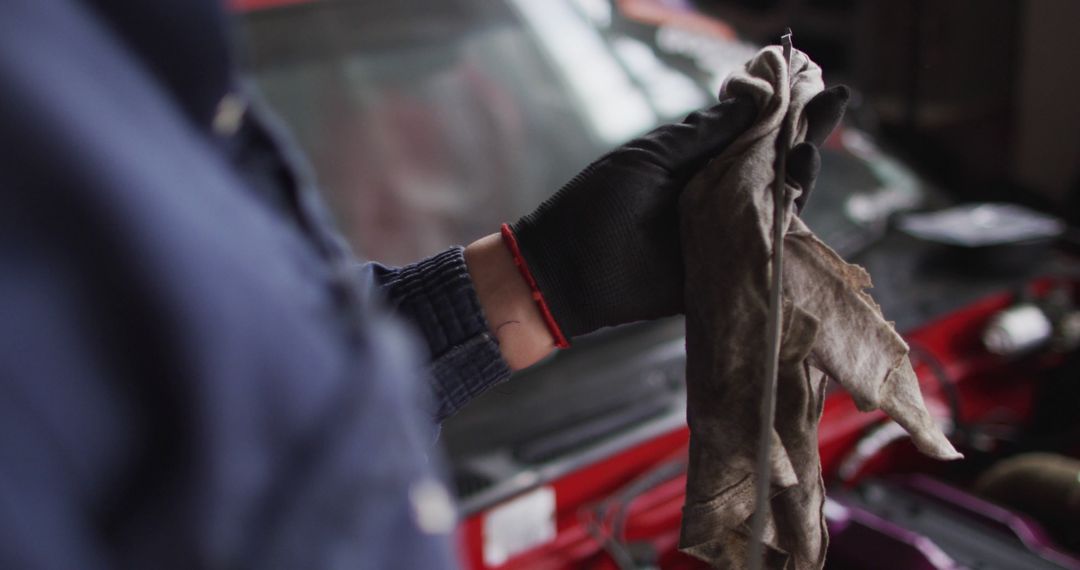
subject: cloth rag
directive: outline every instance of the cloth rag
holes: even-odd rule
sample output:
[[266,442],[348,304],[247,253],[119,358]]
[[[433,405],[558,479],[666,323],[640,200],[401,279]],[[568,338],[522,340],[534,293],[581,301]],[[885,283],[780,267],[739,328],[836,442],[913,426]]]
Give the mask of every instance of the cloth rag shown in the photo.
[[[685,258],[688,415],[691,437],[686,499],[680,541],[681,550],[719,568],[746,568],[749,542],[749,520],[754,510],[756,459],[761,399],[767,359],[766,338],[776,149],[782,121],[788,121],[791,140],[781,141],[787,150],[805,138],[807,127],[802,109],[823,87],[821,68],[799,50],[791,52],[790,71],[779,47],[767,47],[726,80],[727,95],[752,97],[760,110],[755,124],[692,179],[680,198],[681,233]],[[764,532],[765,568],[822,569],[828,540],[823,511],[825,494],[816,439],[827,379],[833,378],[851,394],[860,411],[882,410],[907,430],[920,451],[937,459],[961,458],[928,413],[907,355],[908,347],[866,292],[871,278],[861,267],[847,264],[815,235],[793,212],[792,202],[801,190],[788,184],[785,197],[782,332],[777,381],[776,419],[771,436],[771,513]]]

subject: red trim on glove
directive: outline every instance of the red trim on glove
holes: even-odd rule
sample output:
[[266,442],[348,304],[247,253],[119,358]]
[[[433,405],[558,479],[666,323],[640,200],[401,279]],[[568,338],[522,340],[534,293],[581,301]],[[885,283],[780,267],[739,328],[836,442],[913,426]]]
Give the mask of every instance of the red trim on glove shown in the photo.
[[516,239],[509,225],[504,223],[501,227],[501,235],[506,246],[512,255],[515,264],[518,268],[522,276],[532,291],[532,296],[540,311],[544,321],[558,348],[566,348],[570,346],[550,311],[544,298],[522,255]]

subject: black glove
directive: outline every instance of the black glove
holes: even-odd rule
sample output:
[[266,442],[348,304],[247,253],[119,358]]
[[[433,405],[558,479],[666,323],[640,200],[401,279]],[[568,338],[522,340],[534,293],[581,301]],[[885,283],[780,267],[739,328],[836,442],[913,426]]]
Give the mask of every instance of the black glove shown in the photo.
[[[681,190],[709,159],[719,154],[755,121],[757,110],[752,101],[732,98],[691,114],[681,123],[662,126],[618,148],[595,161],[531,213],[502,230],[505,239],[517,258],[524,260],[526,278],[543,295],[539,302],[558,345],[567,346],[566,339],[604,327],[682,313],[684,272],[680,242],[678,200]],[[822,92],[807,104],[808,140],[789,151],[787,166],[789,182],[804,190],[796,205],[802,207],[820,168],[819,146],[842,118],[849,94],[843,86]]]
[[795,145],[789,152],[786,160],[787,182],[791,185],[799,187],[802,191],[799,197],[794,200],[798,212],[802,211],[814,187],[820,168],[820,156],[817,147],[821,146],[840,122],[845,112],[850,95],[849,89],[843,85],[837,85],[818,94],[808,102],[804,110],[807,121],[807,132],[804,142]]

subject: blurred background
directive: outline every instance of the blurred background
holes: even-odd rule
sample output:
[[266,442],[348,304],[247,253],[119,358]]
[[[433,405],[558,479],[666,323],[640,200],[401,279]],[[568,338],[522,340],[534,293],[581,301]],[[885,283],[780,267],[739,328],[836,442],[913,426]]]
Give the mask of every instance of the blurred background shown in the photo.
[[[827,84],[845,83],[855,91],[846,122],[827,142],[817,190],[802,217],[837,252],[872,272],[875,298],[909,341],[927,401],[968,460],[943,466],[918,457],[891,423],[876,414],[858,414],[842,392],[829,395],[820,431],[823,474],[829,486],[830,568],[1080,568],[1080,378],[1077,244],[1080,217],[1080,52],[1073,39],[1080,3],[1072,0],[447,0],[233,0],[248,77],[295,134],[352,246],[365,258],[398,265],[476,239],[527,212],[605,150],[714,101],[725,77],[790,25],[796,44],[823,67]],[[601,331],[479,399],[443,427],[463,516],[459,536],[466,568],[696,568],[676,550],[686,451],[683,326],[674,319]]]

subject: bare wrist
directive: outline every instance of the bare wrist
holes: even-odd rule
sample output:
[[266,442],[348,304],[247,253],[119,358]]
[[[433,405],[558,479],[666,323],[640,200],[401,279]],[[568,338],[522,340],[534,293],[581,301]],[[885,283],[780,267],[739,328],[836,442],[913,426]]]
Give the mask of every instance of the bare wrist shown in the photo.
[[474,242],[465,248],[464,254],[467,267],[475,288],[489,328],[499,342],[503,357],[511,368],[515,370],[527,367],[548,355],[555,347],[554,340],[532,296],[532,291],[521,275],[499,234],[491,234]]

